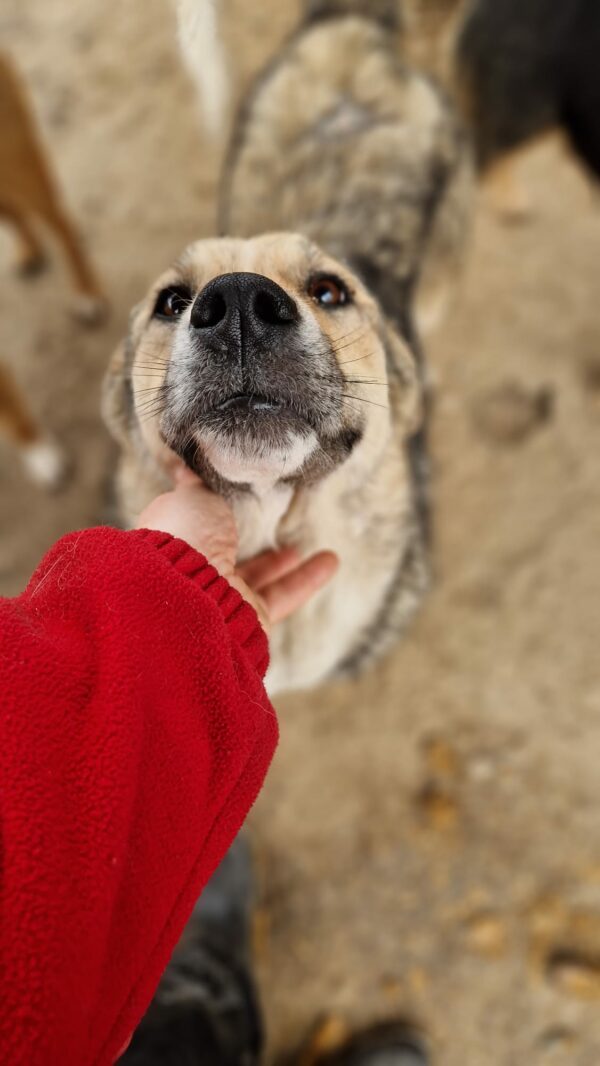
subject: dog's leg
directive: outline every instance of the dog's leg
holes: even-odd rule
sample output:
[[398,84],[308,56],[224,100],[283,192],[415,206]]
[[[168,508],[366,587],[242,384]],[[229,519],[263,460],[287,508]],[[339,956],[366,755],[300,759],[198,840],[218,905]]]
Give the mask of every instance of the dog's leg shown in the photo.
[[45,202],[39,206],[40,215],[45,223],[52,229],[62,244],[78,295],[78,300],[74,310],[79,319],[88,324],[95,324],[102,319],[106,310],[106,300],[95,272],[85,252],[81,241],[69,216],[54,194],[48,188],[48,195]]
[[39,430],[11,374],[5,366],[0,366],[0,424],[5,434],[16,444],[20,446],[27,446],[39,438]]
[[178,28],[179,42],[184,62],[197,88],[208,130],[215,137],[225,132],[229,102],[231,72],[228,65],[221,37],[219,22],[220,12],[217,0],[177,0]]
[[23,396],[10,372],[4,365],[0,365],[0,429],[4,434],[17,448],[30,478],[37,483],[47,488],[54,488],[62,482],[66,468],[65,459],[61,449],[52,441],[45,437],[27,405]]
[[496,214],[508,221],[515,222],[525,221],[530,215],[532,210],[532,202],[528,191],[519,174],[519,161],[524,150],[523,145],[503,155],[488,168],[482,179],[482,190],[487,203]]
[[491,208],[508,221],[520,222],[528,219],[534,211],[535,206],[526,181],[520,173],[524,161],[531,152],[538,150],[544,146],[553,144],[564,150],[566,142],[563,131],[558,126],[549,126],[498,157],[484,171],[482,177],[482,190]]
[[3,137],[0,146],[0,214],[8,215],[20,234],[22,245],[21,261],[26,269],[39,264],[42,258],[42,248],[29,222],[30,218],[39,219],[50,227],[59,239],[65,251],[73,279],[80,298],[75,312],[86,322],[96,322],[105,308],[105,300],[94,271],[85,254],[73,224],[62,204],[48,153],[39,134],[24,82],[16,69],[6,55],[0,53],[0,94],[2,101]]

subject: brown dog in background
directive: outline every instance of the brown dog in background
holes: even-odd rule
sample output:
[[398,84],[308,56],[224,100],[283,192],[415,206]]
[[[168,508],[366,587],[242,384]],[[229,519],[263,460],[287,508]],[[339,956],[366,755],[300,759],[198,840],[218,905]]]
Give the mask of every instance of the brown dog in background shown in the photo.
[[44,148],[41,141],[22,80],[7,53],[0,53],[0,217],[13,225],[18,237],[17,267],[24,273],[35,272],[43,266],[47,257],[37,232],[37,223],[41,222],[53,232],[63,247],[78,297],[74,311],[79,318],[91,324],[97,322],[105,308],[105,299],[96,275],[83,249],[74,225],[64,207]]
[[[34,119],[23,82],[10,58],[4,53],[0,53],[0,221],[5,220],[13,226],[18,239],[16,266],[23,275],[38,272],[46,263],[45,249],[36,229],[39,222],[45,225],[58,239],[65,253],[77,295],[74,311],[79,319],[89,324],[96,324],[105,312],[106,301],[96,274],[84,251],[74,225],[65,209]],[[30,478],[44,487],[53,488],[62,482],[67,468],[61,448],[48,437],[30,410],[28,401],[6,365],[0,363],[0,434],[15,447]]]

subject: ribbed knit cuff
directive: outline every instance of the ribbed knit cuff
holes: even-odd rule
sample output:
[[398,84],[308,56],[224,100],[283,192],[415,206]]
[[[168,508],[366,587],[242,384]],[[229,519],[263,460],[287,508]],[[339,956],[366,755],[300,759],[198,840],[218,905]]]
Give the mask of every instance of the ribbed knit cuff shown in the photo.
[[265,675],[269,661],[268,641],[255,610],[204,557],[184,541],[169,534],[147,529],[130,530],[127,535],[144,542],[158,551],[163,559],[167,560],[178,572],[191,580],[208,595],[219,608],[230,633],[250,658],[261,678]]

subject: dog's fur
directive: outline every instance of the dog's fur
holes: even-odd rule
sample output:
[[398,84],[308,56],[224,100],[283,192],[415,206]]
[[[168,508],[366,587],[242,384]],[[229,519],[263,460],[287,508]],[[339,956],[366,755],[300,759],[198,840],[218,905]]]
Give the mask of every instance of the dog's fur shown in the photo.
[[575,148],[592,173],[600,178],[600,74],[598,70],[598,56],[600,52],[600,4],[595,0],[471,0],[457,43],[457,73],[467,111],[473,127],[479,162],[483,168],[490,167],[501,155],[513,151],[550,128],[561,126],[567,131]]
[[[293,543],[306,553],[326,547],[339,553],[341,565],[336,578],[305,609],[275,631],[271,644],[270,691],[308,686],[360,666],[384,650],[406,625],[428,584],[423,519],[423,463],[418,434],[422,426],[423,384],[417,367],[418,345],[413,324],[413,299],[419,283],[436,294],[456,263],[467,212],[470,166],[461,134],[446,100],[426,79],[403,68],[389,33],[390,4],[378,4],[380,19],[332,13],[333,2],[312,6],[306,23],[259,81],[237,124],[226,169],[222,210],[225,229],[236,237],[198,242],[160,279],[132,316],[130,335],[114,356],[105,391],[105,416],[122,446],[121,499],[130,516],[167,484],[174,451],[232,500],[239,526],[241,558],[274,544]],[[166,286],[185,283],[194,299],[213,278],[241,271],[266,276],[294,299],[299,319],[284,343],[251,355],[244,385],[220,353],[206,351],[191,328],[189,307],[174,325],[152,317],[157,293]],[[215,423],[214,405],[231,393],[248,390],[282,399],[295,424],[278,427],[270,418],[257,425]],[[325,311],[306,294],[310,277],[320,273],[337,275],[355,295],[348,305]]]
[[219,29],[217,6],[214,0],[203,2],[196,0],[177,0],[179,42],[185,65],[197,88],[208,129],[213,135],[217,134],[223,122],[229,103],[229,79],[226,59]]
[[[382,652],[407,624],[428,586],[423,371],[414,316],[416,296],[430,317],[459,261],[469,208],[471,165],[462,134],[443,95],[425,78],[405,68],[396,49],[393,5],[385,0],[328,0],[311,4],[303,25],[257,82],[237,121],[223,177],[221,215],[225,238],[196,242],[154,286],[132,315],[129,335],[115,354],[106,383],[104,412],[122,448],[120,487],[124,509],[130,516],[169,484],[169,468],[177,454],[232,501],[239,529],[241,558],[274,544],[294,543],[305,553],[328,547],[338,552],[339,574],[303,610],[273,631],[268,681],[271,691],[306,686],[359,668]],[[203,1011],[210,1011],[205,977],[194,965],[193,942],[204,935],[191,921],[185,952],[186,981],[172,968],[165,987],[176,984],[176,1003],[170,1007],[159,994],[124,1061],[165,1061],[209,1060],[196,1036]],[[316,302],[310,279],[334,276],[352,295],[348,302],[329,308]],[[168,286],[185,286],[186,298],[176,319],[157,318]],[[239,393],[260,395],[262,411],[234,408]],[[268,303],[256,322],[256,292]],[[253,1049],[248,1043],[243,1056],[252,1062]]]
[[26,274],[35,272],[45,265],[45,252],[36,227],[40,221],[51,230],[63,247],[77,294],[74,312],[83,320],[95,323],[105,310],[105,299],[94,270],[84,251],[74,226],[62,203],[46,152],[39,135],[23,82],[14,65],[6,54],[0,53],[0,220],[9,222],[15,229],[19,243],[16,260],[18,269]]

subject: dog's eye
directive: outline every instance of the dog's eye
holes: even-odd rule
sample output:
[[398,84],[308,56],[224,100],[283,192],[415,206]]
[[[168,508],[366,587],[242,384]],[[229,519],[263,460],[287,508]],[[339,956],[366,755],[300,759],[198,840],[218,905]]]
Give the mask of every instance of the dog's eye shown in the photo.
[[317,303],[321,306],[327,308],[334,308],[348,303],[350,299],[350,295],[344,283],[337,277],[321,275],[313,278],[309,283],[308,290],[309,296]]
[[190,289],[184,285],[179,285],[166,288],[159,293],[155,305],[153,315],[160,318],[167,319],[172,319],[177,317],[183,313],[192,299],[192,294]]

